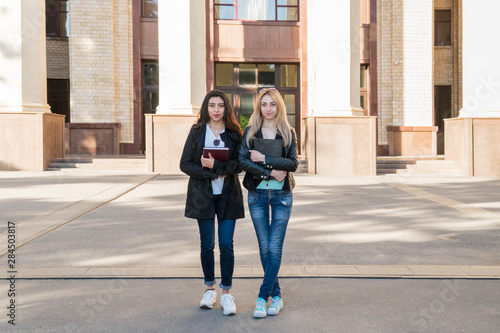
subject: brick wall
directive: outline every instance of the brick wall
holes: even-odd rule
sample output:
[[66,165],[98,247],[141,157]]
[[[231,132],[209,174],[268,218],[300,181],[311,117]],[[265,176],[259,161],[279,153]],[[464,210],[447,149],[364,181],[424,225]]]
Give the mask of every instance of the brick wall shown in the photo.
[[433,57],[433,21],[433,0],[377,0],[377,9],[378,27],[377,31],[378,49],[378,120],[379,131],[378,144],[388,144],[387,126],[433,126],[433,69],[432,65]]
[[52,79],[69,79],[69,43],[68,39],[54,38],[48,37],[46,41],[47,59],[47,78]]
[[121,123],[120,142],[133,142],[133,110],[132,49],[132,5],[131,0],[73,0],[70,9],[70,32],[69,45],[71,100],[71,116],[72,122],[90,123]]

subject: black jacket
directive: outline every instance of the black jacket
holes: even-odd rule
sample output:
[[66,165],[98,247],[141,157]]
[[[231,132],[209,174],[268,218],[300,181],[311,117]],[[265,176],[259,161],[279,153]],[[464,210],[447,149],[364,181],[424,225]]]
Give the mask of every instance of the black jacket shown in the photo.
[[185,212],[185,216],[189,218],[200,219],[210,219],[215,217],[215,208],[213,202],[213,194],[211,180],[215,179],[220,175],[228,175],[225,178],[221,196],[220,209],[221,214],[220,218],[233,220],[244,217],[244,211],[242,191],[238,175],[241,171],[238,162],[238,154],[241,143],[241,134],[237,131],[227,130],[221,134],[221,138],[230,151],[230,158],[228,162],[222,162],[215,160],[213,169],[203,168],[200,159],[203,153],[206,131],[206,125],[195,124],[193,125],[187,138],[180,161],[180,167],[181,171],[190,176],[188,186]]
[[[253,148],[253,140],[250,140],[250,149],[245,141],[250,127],[246,127],[239,155],[239,161],[241,169],[245,170],[246,172],[243,182],[244,187],[250,191],[255,191],[257,187],[262,180],[269,180],[272,169],[282,170],[288,172],[284,182],[283,190],[290,191],[295,187],[295,181],[293,177],[292,172],[296,171],[298,164],[297,158],[298,152],[296,135],[294,130],[292,128],[292,142],[282,149],[282,157],[265,156],[265,164],[251,162],[249,150]],[[256,138],[262,138],[262,132],[259,130],[255,135]],[[281,135],[278,132],[275,139],[282,139]]]

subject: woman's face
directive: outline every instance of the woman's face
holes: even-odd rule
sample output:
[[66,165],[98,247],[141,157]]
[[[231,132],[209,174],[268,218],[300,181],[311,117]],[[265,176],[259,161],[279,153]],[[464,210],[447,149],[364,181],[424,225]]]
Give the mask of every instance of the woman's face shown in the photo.
[[265,120],[272,120],[276,117],[277,113],[277,107],[276,103],[273,99],[269,94],[267,94],[262,97],[260,106],[261,108],[261,113]]
[[211,121],[217,123],[222,121],[223,119],[225,109],[224,105],[224,101],[221,97],[217,96],[216,96],[209,98],[208,107],[208,111]]

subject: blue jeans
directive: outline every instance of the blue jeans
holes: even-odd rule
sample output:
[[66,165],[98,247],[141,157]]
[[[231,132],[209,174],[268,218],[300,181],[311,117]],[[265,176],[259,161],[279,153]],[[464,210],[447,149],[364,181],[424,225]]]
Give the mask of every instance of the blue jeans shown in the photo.
[[[233,238],[236,220],[230,220],[220,219],[217,214],[218,226],[218,237],[220,254],[221,280],[220,288],[228,290],[232,288],[232,279],[234,268],[234,261]],[[204,275],[205,285],[212,286],[216,284],[214,271],[215,271],[214,251],[215,241],[215,218],[209,219],[198,220],[201,244],[201,262]],[[214,205],[216,205],[216,213],[218,210],[219,200],[214,198]]]
[[[248,193],[248,203],[250,212],[258,240],[260,257],[264,272],[264,278],[260,289],[259,296],[267,301],[269,297],[281,296],[281,292],[278,279],[278,274],[281,263],[283,245],[288,223],[292,210],[293,196],[291,191],[275,190],[262,190],[258,189]],[[270,217],[270,207],[271,209],[271,220]]]

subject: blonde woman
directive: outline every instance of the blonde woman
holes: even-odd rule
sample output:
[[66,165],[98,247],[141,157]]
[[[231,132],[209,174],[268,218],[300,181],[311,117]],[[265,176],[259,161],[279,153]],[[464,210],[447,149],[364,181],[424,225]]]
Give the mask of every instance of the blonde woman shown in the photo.
[[[260,90],[256,98],[254,112],[245,131],[239,157],[240,167],[247,172],[242,183],[248,191],[248,201],[249,209],[258,240],[260,257],[264,271],[264,275],[253,316],[257,318],[263,318],[269,315],[277,315],[283,307],[278,277],[281,262],[283,245],[288,222],[292,211],[293,198],[292,193],[295,183],[292,174],[297,168],[297,141],[295,133],[287,121],[285,105],[280,93],[274,88]],[[254,148],[254,143],[259,139],[269,140],[267,145],[276,144],[276,140],[281,140],[281,152],[280,156],[265,155]],[[268,298],[272,296],[272,304],[266,309]],[[271,216],[269,213],[271,207]]]

